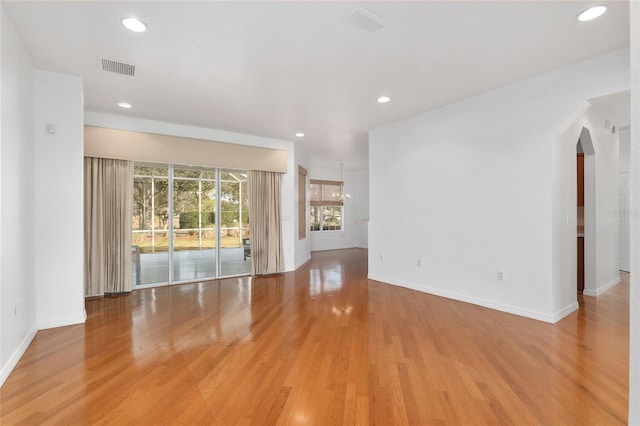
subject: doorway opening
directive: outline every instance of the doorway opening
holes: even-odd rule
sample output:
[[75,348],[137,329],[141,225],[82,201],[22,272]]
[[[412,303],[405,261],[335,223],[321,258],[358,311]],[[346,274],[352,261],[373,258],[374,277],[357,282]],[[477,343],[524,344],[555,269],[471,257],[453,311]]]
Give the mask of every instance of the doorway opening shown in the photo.
[[578,293],[589,295],[595,292],[595,267],[596,263],[595,234],[595,152],[590,132],[587,128],[583,127],[576,145],[576,190],[577,194],[576,211],[577,263],[576,261],[577,277],[576,289]]
[[584,152],[579,139],[577,145],[576,162],[577,200],[577,212],[576,216],[577,228],[577,290],[578,294],[582,294],[584,290]]

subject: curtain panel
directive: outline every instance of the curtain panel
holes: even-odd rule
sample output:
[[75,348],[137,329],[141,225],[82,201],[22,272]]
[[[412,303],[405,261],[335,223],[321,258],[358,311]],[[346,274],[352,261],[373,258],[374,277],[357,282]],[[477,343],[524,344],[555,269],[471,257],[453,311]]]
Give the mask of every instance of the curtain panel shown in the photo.
[[85,241],[85,296],[99,296],[104,294],[130,292],[132,287],[131,221],[133,206],[133,163],[129,161],[89,157],[84,158],[84,219]]
[[260,275],[284,272],[284,263],[281,222],[281,173],[250,170],[248,174],[248,187],[250,218],[251,254],[252,270],[252,275]]

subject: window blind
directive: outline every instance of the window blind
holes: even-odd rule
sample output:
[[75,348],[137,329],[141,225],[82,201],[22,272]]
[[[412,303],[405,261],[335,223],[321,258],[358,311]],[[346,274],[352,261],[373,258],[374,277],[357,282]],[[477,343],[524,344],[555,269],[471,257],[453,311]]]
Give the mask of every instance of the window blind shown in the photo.
[[310,180],[310,206],[343,206],[343,182],[339,181],[314,180]]

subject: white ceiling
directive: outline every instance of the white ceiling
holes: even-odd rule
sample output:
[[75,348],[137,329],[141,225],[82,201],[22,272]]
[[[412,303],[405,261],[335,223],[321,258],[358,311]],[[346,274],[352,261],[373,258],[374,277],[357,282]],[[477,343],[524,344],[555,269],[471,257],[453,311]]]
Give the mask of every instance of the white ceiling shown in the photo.
[[[574,17],[593,1],[483,2],[206,2],[120,2],[110,1],[36,2],[2,1],[5,9],[38,68],[81,76],[85,85],[85,109],[213,128],[294,141],[304,145],[312,158],[312,166],[367,168],[367,130],[414,114],[629,45],[628,1],[609,1],[609,11],[595,22],[579,23]],[[388,22],[378,32],[367,32],[343,19],[360,6]],[[136,64],[136,74],[133,78],[105,72],[98,67],[97,56]],[[126,30],[119,22],[124,16],[137,16],[149,26],[147,33],[137,34]],[[388,104],[377,104],[376,97],[384,94],[393,98]],[[115,105],[124,100],[135,106],[126,112]],[[305,138],[296,140],[294,133],[304,131]]]

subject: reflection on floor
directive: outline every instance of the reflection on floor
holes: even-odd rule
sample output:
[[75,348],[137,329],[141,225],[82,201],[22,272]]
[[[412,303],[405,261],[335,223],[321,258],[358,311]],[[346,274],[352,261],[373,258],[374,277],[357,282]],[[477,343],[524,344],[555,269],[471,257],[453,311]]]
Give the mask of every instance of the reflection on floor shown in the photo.
[[[173,282],[209,278],[216,278],[216,249],[207,249],[205,250],[196,250],[178,251],[174,253]],[[169,282],[169,255],[167,251],[161,253],[144,253],[140,255],[140,282],[137,281],[135,266],[133,270],[133,284],[140,285]],[[223,276],[243,274],[249,274],[251,270],[251,261],[249,257],[245,262],[242,248],[221,248],[220,253],[221,269],[219,275]]]
[[311,260],[293,272],[254,277],[248,276],[137,290],[117,297],[92,298],[86,301],[87,323],[39,331],[0,390],[0,425],[309,425],[626,425],[629,400],[629,274],[621,275],[622,282],[598,298],[581,295],[581,308],[553,325],[368,279],[368,253],[365,249],[313,252]]

